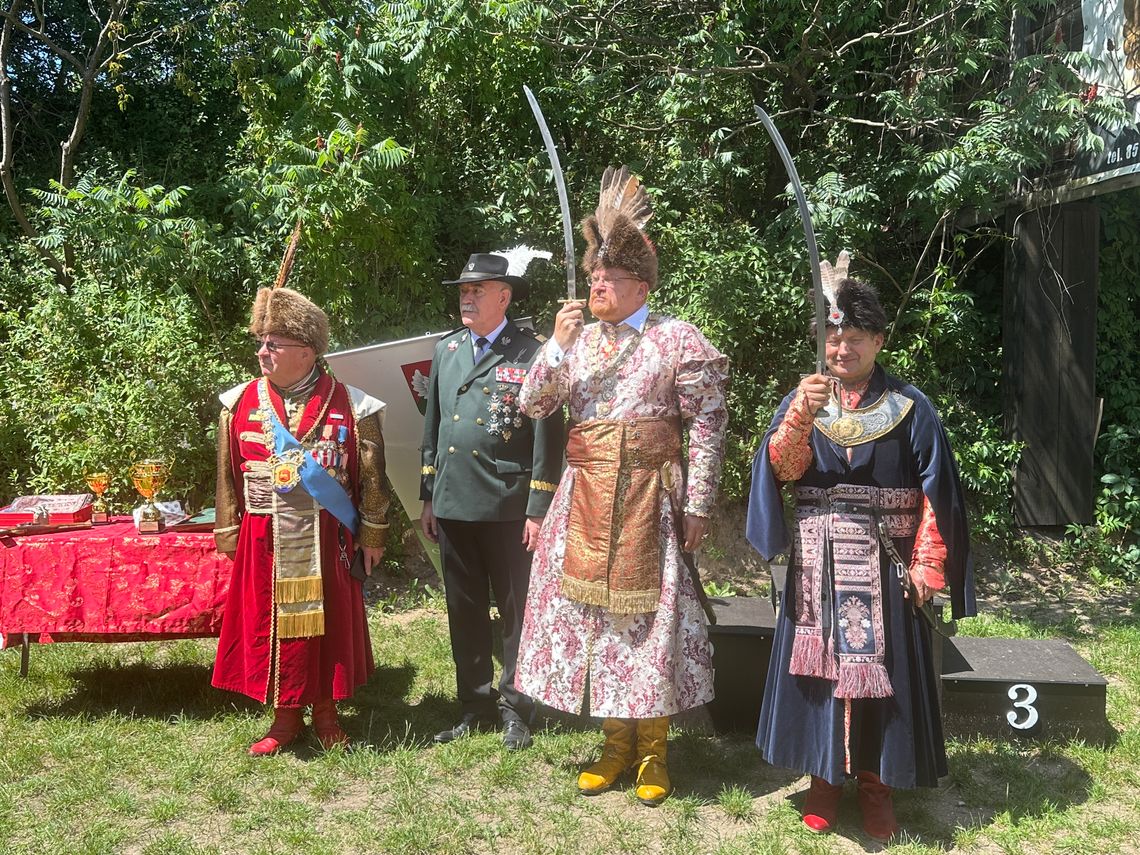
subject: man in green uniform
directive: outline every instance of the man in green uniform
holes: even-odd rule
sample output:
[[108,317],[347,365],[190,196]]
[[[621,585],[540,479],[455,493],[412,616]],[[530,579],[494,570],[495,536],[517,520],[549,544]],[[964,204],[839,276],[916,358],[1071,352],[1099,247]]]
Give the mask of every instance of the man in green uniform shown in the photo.
[[[533,332],[518,327],[505,315],[512,300],[525,298],[529,286],[522,275],[532,252],[523,247],[514,252],[473,254],[458,279],[443,283],[458,286],[463,327],[442,339],[436,346],[430,375],[422,453],[421,522],[426,537],[440,544],[451,640],[462,717],[457,725],[436,735],[436,743],[447,743],[485,725],[502,723],[504,745],[512,751],[530,746],[533,702],[514,688],[516,660],[534,547],[541,521],[549,506],[560,477],[564,437],[562,413],[534,422],[519,410],[518,392],[540,344]],[[489,586],[493,591],[502,622],[503,668],[497,691],[493,686],[492,635],[489,611]],[[522,257],[517,273],[510,265]]]

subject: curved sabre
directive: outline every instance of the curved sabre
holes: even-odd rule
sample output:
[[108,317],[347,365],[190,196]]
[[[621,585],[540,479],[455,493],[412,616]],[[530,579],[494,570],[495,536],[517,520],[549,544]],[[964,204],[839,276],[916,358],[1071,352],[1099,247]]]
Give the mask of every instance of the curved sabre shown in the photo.
[[558,194],[564,235],[567,294],[568,300],[576,300],[575,259],[573,240],[573,232],[567,192],[557,150],[540,107],[533,93],[528,86],[524,85],[523,89],[539,127],[542,138],[552,167]]
[[788,174],[797,203],[807,245],[814,287],[817,348],[817,373],[823,373],[825,366],[826,320],[827,311],[823,289],[818,248],[809,210],[798,173],[791,155],[781,135],[766,112],[758,105],[754,105],[756,113],[771,138]]

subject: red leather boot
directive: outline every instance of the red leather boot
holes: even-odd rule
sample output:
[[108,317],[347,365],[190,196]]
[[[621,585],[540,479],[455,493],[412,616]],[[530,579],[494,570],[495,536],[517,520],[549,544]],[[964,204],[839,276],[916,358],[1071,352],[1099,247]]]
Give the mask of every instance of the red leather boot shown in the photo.
[[825,833],[831,831],[836,822],[838,805],[843,791],[843,785],[833,785],[819,777],[811,776],[811,785],[804,805],[803,820],[806,827],[814,833]]
[[249,751],[250,756],[262,756],[275,754],[279,749],[293,742],[299,734],[303,726],[302,710],[298,708],[276,707],[274,711],[274,720],[267,734],[261,739],[250,746]]
[[344,746],[349,745],[349,737],[339,724],[336,703],[333,699],[326,699],[321,701],[314,703],[312,715],[313,726],[322,748],[328,750],[337,745]]
[[863,818],[863,827],[868,836],[880,842],[886,842],[900,830],[894,814],[891,788],[884,784],[876,774],[862,770],[858,775],[858,799]]

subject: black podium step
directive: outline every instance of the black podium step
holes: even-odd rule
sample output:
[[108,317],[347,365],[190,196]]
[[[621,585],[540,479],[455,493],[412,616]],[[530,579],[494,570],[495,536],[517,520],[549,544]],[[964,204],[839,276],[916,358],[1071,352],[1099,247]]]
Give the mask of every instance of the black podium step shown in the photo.
[[1106,680],[1064,640],[954,637],[944,647],[942,683],[944,724],[947,732],[958,735],[978,734],[1002,737],[1063,738],[1078,737],[1101,743],[1111,733],[1106,716]]
[[709,598],[718,622],[709,628],[713,651],[715,698],[708,706],[714,729],[721,732],[756,732],[774,635],[775,615],[771,602],[761,597]]
[[[934,643],[941,644],[943,720],[947,734],[961,736],[980,734],[1008,738],[1080,738],[1100,742],[1112,733],[1106,717],[1106,680],[1064,640],[946,637],[935,634]],[[770,600],[759,597],[730,597],[710,599],[718,623],[708,629],[713,646],[715,700],[708,705],[713,725],[718,731],[755,733],[774,639],[775,614]]]

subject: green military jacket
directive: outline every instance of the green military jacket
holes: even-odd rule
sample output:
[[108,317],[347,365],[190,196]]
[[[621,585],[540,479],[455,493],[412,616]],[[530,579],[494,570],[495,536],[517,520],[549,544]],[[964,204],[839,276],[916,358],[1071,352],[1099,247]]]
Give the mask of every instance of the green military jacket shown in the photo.
[[465,328],[452,333],[437,342],[430,374],[423,441],[420,499],[433,502],[433,512],[438,518],[468,521],[502,521],[545,516],[561,476],[565,428],[561,412],[536,422],[520,413],[518,393],[541,344],[532,331],[518,328],[511,319],[479,363],[475,365],[471,333]]

